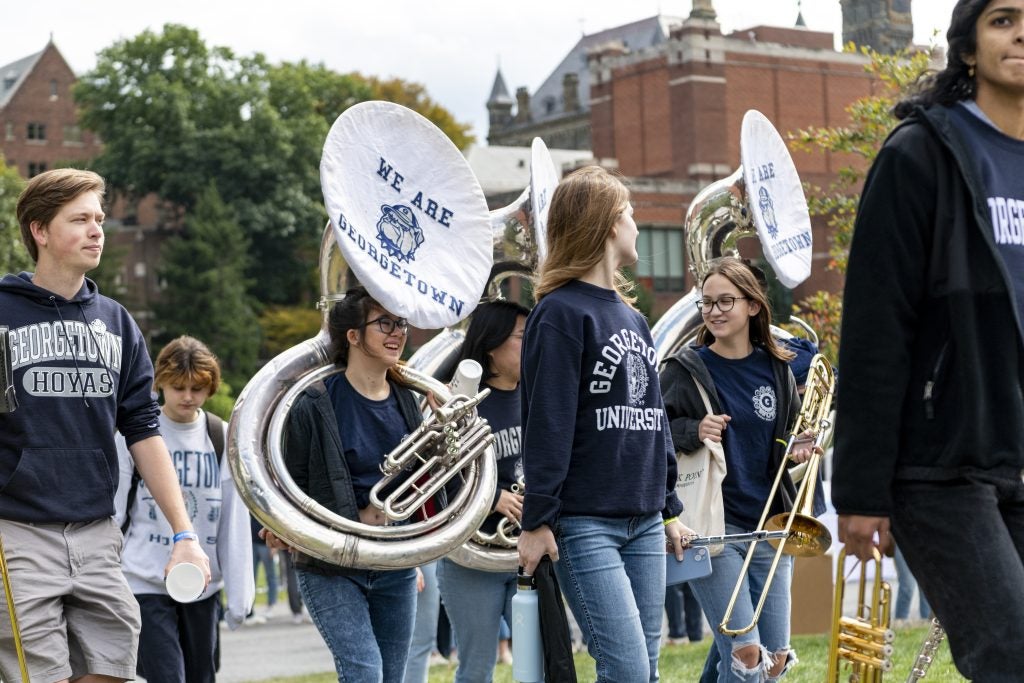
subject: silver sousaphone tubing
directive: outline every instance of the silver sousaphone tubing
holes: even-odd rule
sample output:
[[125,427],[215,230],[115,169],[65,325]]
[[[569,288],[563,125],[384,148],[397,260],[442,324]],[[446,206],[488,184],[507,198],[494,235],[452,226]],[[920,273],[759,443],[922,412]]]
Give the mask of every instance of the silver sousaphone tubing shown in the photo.
[[[260,370],[245,387],[235,404],[228,430],[228,462],[241,497],[256,519],[294,548],[319,559],[344,567],[383,570],[414,567],[440,558],[467,540],[487,517],[498,480],[488,425],[476,415],[475,405],[483,396],[453,396],[445,384],[407,365],[397,370],[416,391],[434,393],[444,408],[422,424],[389,455],[385,481],[419,467],[413,479],[428,494],[457,476],[463,481],[459,493],[433,516],[397,525],[373,526],[347,519],[323,507],[298,488],[284,465],[282,440],[291,406],[306,388],[340,370],[330,362],[327,312],[348,288],[350,271],[387,310],[423,328],[453,325],[473,311],[491,267],[489,219],[482,191],[458,150],[426,118],[392,103],[370,102],[351,107],[335,123],[325,145],[321,174],[330,221],[321,242],[320,264],[322,327],[318,335],[278,355]],[[383,497],[379,486],[370,495],[393,520],[412,519],[420,503]]]

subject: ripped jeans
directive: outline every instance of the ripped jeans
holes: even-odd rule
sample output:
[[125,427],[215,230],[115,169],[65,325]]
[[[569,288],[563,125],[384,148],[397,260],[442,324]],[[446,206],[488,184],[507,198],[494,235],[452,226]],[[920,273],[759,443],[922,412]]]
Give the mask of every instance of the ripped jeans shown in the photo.
[[[792,557],[783,554],[757,624],[749,633],[734,637],[720,633],[718,627],[725,613],[748,548],[747,544],[727,544],[719,555],[712,558],[712,574],[689,583],[711,626],[717,648],[721,656],[718,668],[718,683],[769,681],[768,673],[773,664],[772,654],[790,648],[790,586],[792,575]],[[757,546],[746,580],[735,605],[729,627],[740,628],[750,623],[776,550],[769,543],[761,542]],[[731,654],[734,650],[745,645],[758,645],[761,649],[760,663],[749,668]],[[727,523],[725,534],[743,533],[745,529]],[[791,651],[784,672],[797,660]]]

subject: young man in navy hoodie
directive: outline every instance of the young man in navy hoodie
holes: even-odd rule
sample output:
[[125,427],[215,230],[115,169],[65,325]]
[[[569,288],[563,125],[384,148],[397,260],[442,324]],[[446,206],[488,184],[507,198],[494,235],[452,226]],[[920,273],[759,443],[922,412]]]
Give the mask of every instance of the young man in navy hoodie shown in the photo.
[[[89,171],[59,169],[34,176],[18,199],[17,215],[26,247],[36,263],[35,272],[4,276],[0,283],[0,325],[10,328],[9,346],[19,407],[13,412],[0,414],[0,522],[29,677],[37,683],[75,680],[102,683],[134,678],[140,622],[139,608],[120,570],[121,532],[112,517],[118,472],[115,430],[124,436],[139,471],[174,531],[164,542],[172,548],[167,569],[183,561],[200,565],[209,582],[209,563],[192,529],[169,454],[158,430],[159,407],[151,392],[154,371],[139,329],[124,307],[101,295],[85,274],[99,264],[104,242],[102,201],[105,187],[101,177]],[[6,681],[21,681],[11,626],[5,618],[0,622],[0,673]]]

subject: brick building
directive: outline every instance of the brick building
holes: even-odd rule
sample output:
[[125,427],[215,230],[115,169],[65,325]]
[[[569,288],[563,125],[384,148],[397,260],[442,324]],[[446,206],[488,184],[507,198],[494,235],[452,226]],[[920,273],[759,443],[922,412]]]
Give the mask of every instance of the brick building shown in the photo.
[[77,78],[55,45],[51,40],[41,51],[0,67],[0,149],[9,165],[17,168],[21,175],[27,178],[66,162],[87,160],[99,152],[100,142],[96,135],[79,127],[71,88]]
[[[792,28],[759,25],[723,35],[711,0],[694,0],[691,14],[684,19],[659,16],[583,37],[532,98],[520,87],[514,113],[502,74],[497,76],[488,105],[491,127],[487,140],[504,144],[528,144],[527,136],[540,135],[552,148],[572,129],[574,140],[587,141],[594,158],[624,174],[632,187],[640,230],[638,276],[655,294],[655,315],[660,314],[691,286],[684,258],[683,222],[689,202],[700,189],[730,174],[740,165],[739,135],[742,117],[749,108],[763,112],[783,135],[801,128],[847,124],[845,107],[877,86],[864,71],[865,56],[835,51],[833,33],[807,30],[800,15]],[[884,52],[910,45],[912,34],[909,0],[842,0],[845,39],[880,46]],[[797,300],[819,289],[837,290],[842,286],[837,274],[826,270],[829,240],[824,225],[815,225],[815,261],[810,279],[792,293]],[[839,155],[795,152],[793,156],[802,180],[825,187],[850,160]],[[743,243],[744,256],[759,256],[753,239]],[[561,81],[563,93],[556,97],[553,83]]]
[[[23,177],[29,178],[43,171],[69,165],[88,167],[88,161],[100,153],[103,145],[98,135],[79,127],[72,91],[76,76],[52,40],[41,51],[0,67],[0,150],[8,166],[15,167]],[[131,310],[145,333],[149,334],[150,308],[160,289],[156,269],[163,240],[180,227],[181,217],[178,211],[161,203],[153,196],[131,203],[109,196],[113,203],[107,206],[107,259],[116,258],[120,265],[120,273],[115,277],[116,291],[106,293],[115,296]]]

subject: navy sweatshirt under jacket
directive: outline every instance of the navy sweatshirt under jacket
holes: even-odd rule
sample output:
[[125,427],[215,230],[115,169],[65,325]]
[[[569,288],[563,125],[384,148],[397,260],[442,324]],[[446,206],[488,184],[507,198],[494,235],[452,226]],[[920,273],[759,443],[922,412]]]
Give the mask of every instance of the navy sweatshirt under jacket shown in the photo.
[[523,341],[522,370],[523,458],[526,488],[522,529],[532,530],[546,524],[553,528],[559,515],[636,516],[661,511],[663,518],[676,517],[683,507],[675,493],[676,461],[660,389],[656,353],[645,318],[622,301],[614,291],[574,280],[546,295],[529,315]]
[[10,327],[10,349],[18,408],[12,413],[0,414],[0,519],[37,523],[86,522],[113,515],[114,494],[118,478],[118,458],[114,437],[117,430],[125,437],[128,446],[158,433],[159,407],[152,392],[153,370],[142,335],[131,316],[120,304],[99,294],[95,283],[86,279],[81,290],[70,301],[33,284],[29,272],[5,276],[0,281],[0,325]]

